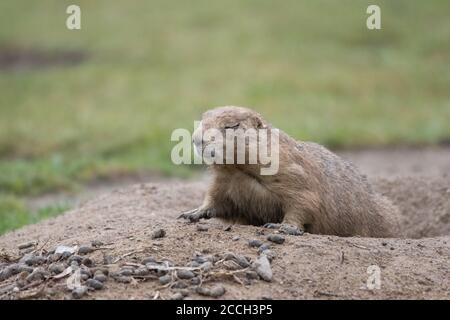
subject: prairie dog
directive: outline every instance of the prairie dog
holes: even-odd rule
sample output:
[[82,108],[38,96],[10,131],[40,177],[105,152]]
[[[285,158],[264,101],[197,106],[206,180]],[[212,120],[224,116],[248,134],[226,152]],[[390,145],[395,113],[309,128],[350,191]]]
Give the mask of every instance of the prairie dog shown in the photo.
[[[397,208],[385,197],[374,191],[364,175],[360,174],[353,164],[343,159],[316,143],[297,141],[278,129],[279,139],[279,164],[278,173],[271,175],[260,175],[261,164],[213,164],[209,166],[213,175],[213,179],[202,204],[199,208],[183,213],[180,217],[195,222],[202,218],[217,217],[233,223],[264,225],[268,227],[293,227],[299,235],[304,232],[319,234],[346,236],[381,237],[395,237],[399,235],[397,219]],[[265,129],[273,133],[275,129],[256,112],[247,108],[231,106],[213,108],[202,115],[201,127],[194,132],[193,139],[194,146],[201,152],[212,141],[204,141],[201,132],[213,128],[223,132],[227,129]]]

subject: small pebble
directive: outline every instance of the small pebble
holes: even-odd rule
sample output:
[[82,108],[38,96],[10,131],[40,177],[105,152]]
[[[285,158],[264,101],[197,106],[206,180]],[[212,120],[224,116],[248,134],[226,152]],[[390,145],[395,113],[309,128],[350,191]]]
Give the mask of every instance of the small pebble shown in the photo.
[[213,266],[212,262],[208,261],[200,265],[200,267],[203,271],[207,272],[211,270]]
[[39,265],[45,263],[47,259],[45,257],[41,256],[36,256],[31,254],[27,254],[19,261],[31,266]]
[[146,276],[151,272],[145,267],[140,267],[134,270],[134,274],[137,276]]
[[255,265],[255,270],[260,277],[264,280],[268,282],[272,281],[272,276],[273,276],[271,268],[270,263],[266,255],[263,254],[256,260]]
[[83,257],[82,257],[78,255],[75,255],[71,256],[68,260],[68,261],[70,264],[74,261],[78,263],[76,264],[81,264],[83,260]]
[[234,260],[237,264],[243,268],[246,268],[250,266],[250,264],[248,260],[243,256],[238,255],[233,253],[226,253],[224,257],[224,260]]
[[265,243],[263,244],[258,248],[258,252],[260,253],[265,251],[269,249],[270,249],[271,245],[269,243]]
[[159,277],[159,281],[161,285],[165,285],[171,282],[172,280],[171,276],[167,274],[168,275],[166,275]]
[[89,279],[89,276],[86,274],[81,274],[81,278],[84,282],[85,281]]
[[86,257],[86,259],[85,257],[82,261],[82,264],[86,266],[87,267],[92,267],[94,264],[92,260],[92,259]]
[[184,298],[183,294],[179,292],[176,293],[169,297],[171,298],[168,299],[173,300],[183,300]]
[[250,247],[257,248],[258,248],[263,244],[262,241],[261,241],[257,239],[253,239],[249,241],[248,240],[248,244]]
[[303,235],[304,232],[297,227],[292,225],[286,224],[282,224],[280,227],[279,231],[282,233],[289,235],[294,235],[296,236]]
[[143,260],[142,260],[141,264],[145,265],[149,263],[157,263],[156,259],[152,257],[148,257],[146,258]]
[[88,289],[87,288],[86,286],[80,286],[82,287],[78,287],[72,290],[72,297],[75,299],[80,299],[86,294]]
[[259,275],[254,271],[247,271],[245,274],[248,279],[255,280],[259,278]]
[[99,274],[103,274],[107,276],[109,275],[109,269],[106,267],[94,267],[96,268],[92,268],[91,270],[94,274],[95,275]]
[[103,242],[102,242],[98,240],[93,240],[91,243],[92,246],[95,247],[99,247],[103,246]]
[[277,244],[283,244],[285,242],[285,238],[283,236],[276,234],[271,234],[267,236],[267,240],[268,240]]
[[54,253],[57,254],[61,254],[68,253],[70,255],[75,253],[76,247],[70,247],[61,245],[56,247]]
[[25,279],[29,282],[31,282],[40,280],[44,280],[47,276],[48,274],[46,270],[45,272],[45,269],[41,267],[38,267],[34,269],[34,271]]
[[197,227],[197,231],[204,232],[204,231],[208,231],[208,227],[204,225],[198,224]]
[[191,279],[191,284],[194,285],[199,285],[200,283],[200,278],[196,277],[195,277]]
[[87,286],[96,290],[100,290],[104,287],[103,282],[94,279],[90,279],[86,281],[86,284]]
[[58,274],[62,273],[65,269],[65,266],[61,263],[52,263],[48,268],[50,272],[54,274]]
[[151,235],[151,239],[156,239],[165,237],[166,233],[164,229],[158,229],[154,231],[153,231]]
[[226,291],[224,287],[221,285],[217,285],[211,288],[201,287],[197,287],[196,292],[201,295],[206,296],[215,297],[219,297],[223,295]]
[[132,279],[132,277],[126,276],[118,276],[120,277],[116,277],[115,280],[116,281],[120,283],[131,283]]
[[61,259],[65,260],[69,258],[70,256],[71,258],[72,253],[67,251],[65,253],[64,251],[61,255]]
[[18,271],[21,272],[25,272],[32,273],[34,269],[32,267],[28,266],[25,264],[18,264]]
[[195,275],[192,271],[188,270],[184,270],[182,269],[177,271],[177,277],[180,279],[191,279],[196,276]]
[[62,256],[62,254],[51,254],[47,257],[47,261],[51,263],[54,262],[56,262],[60,260]]
[[260,253],[265,255],[266,255],[266,256],[271,263],[272,261],[272,260],[276,258],[277,255],[276,254],[274,251],[267,249]]
[[175,282],[172,286],[172,288],[177,289],[184,289],[188,287],[188,286],[185,282],[181,281],[179,281]]
[[225,227],[224,230],[225,231],[231,231],[232,229],[232,225],[229,225]]
[[238,236],[234,236],[232,239],[232,241],[236,241],[240,240],[240,237]]
[[37,244],[37,242],[35,241],[31,241],[29,242],[23,243],[18,245],[18,249],[21,250],[36,246]]
[[97,273],[95,274],[93,279],[101,282],[106,282],[107,280],[107,276],[102,273]]
[[132,276],[134,274],[134,270],[130,268],[124,268],[120,270],[119,273],[122,276]]
[[185,297],[189,295],[190,294],[190,290],[188,289],[178,289],[177,292],[180,293]]
[[84,274],[88,276],[89,278],[92,277],[92,273],[90,269],[84,266],[81,266],[81,271],[80,269],[81,274]]
[[94,249],[92,247],[88,246],[80,246],[80,248],[78,250],[78,254],[81,255],[85,255],[90,253],[93,252]]

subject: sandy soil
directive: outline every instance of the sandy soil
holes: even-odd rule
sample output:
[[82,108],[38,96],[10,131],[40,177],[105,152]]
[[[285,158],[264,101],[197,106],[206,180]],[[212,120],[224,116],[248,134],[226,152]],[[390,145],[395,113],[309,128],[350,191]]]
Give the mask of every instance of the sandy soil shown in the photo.
[[[196,207],[200,204],[206,188],[205,181],[173,181],[133,185],[98,196],[64,215],[8,233],[0,237],[0,267],[5,267],[21,255],[17,245],[35,239],[41,252],[49,251],[57,245],[82,245],[98,239],[105,245],[88,255],[97,266],[107,263],[111,273],[128,264],[137,268],[146,257],[172,261],[175,266],[186,266],[196,254],[216,256],[212,271],[201,274],[203,288],[221,284],[226,290],[223,299],[273,298],[290,299],[340,299],[344,298],[369,299],[425,298],[450,299],[450,177],[447,173],[450,160],[448,149],[439,149],[435,167],[430,165],[434,158],[430,158],[428,163],[419,161],[416,166],[409,166],[407,162],[426,159],[407,154],[402,158],[396,150],[389,159],[388,150],[375,161],[364,152],[347,153],[371,178],[378,189],[392,199],[401,209],[403,226],[407,239],[345,238],[306,234],[302,236],[285,236],[286,240],[283,244],[272,244],[271,249],[276,255],[271,264],[273,278],[270,283],[260,279],[250,280],[238,269],[222,261],[225,253],[230,252],[247,257],[252,262],[258,258],[257,249],[249,247],[248,240],[258,239],[264,242],[271,231],[260,227],[235,225],[228,230],[228,226],[215,218],[202,223],[208,230],[198,232],[197,225],[175,219],[180,211]],[[181,290],[160,285],[152,276],[145,279],[136,277],[131,283],[120,283],[110,278],[102,290],[89,292],[85,298],[166,299]],[[57,280],[48,278],[32,288],[12,289],[19,274],[0,282],[0,299],[25,298],[71,298],[64,279]],[[381,289],[367,289],[368,269],[373,264],[381,269]],[[195,286],[188,284],[188,288],[180,291],[189,299],[203,298],[195,290]],[[152,231],[162,227],[166,232],[166,237],[151,240]],[[396,166],[404,171],[391,177],[390,171]]]

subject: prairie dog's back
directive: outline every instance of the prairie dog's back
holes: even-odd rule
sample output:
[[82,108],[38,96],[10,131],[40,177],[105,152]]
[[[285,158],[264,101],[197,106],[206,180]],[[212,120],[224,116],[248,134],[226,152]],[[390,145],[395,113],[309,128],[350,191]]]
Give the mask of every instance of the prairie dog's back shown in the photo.
[[338,156],[319,144],[311,142],[299,142],[297,146],[303,158],[306,158],[311,166],[309,173],[315,177],[309,181],[319,184],[312,187],[320,193],[322,209],[326,218],[322,219],[318,218],[316,225],[318,229],[323,229],[328,233],[343,235],[358,234],[362,236],[369,236],[373,234],[385,237],[398,236],[397,208],[386,198],[376,192],[368,181],[366,176],[360,173],[358,169],[349,161]]

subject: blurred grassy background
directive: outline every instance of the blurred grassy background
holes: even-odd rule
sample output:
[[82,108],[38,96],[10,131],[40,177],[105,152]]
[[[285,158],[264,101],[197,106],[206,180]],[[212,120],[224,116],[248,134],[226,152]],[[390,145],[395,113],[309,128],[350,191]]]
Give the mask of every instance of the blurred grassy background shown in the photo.
[[[312,140],[334,147],[351,147],[393,144],[429,144],[450,139],[450,1],[397,0],[393,1],[312,1],[287,0],[280,2],[271,0],[187,1],[160,0],[144,1],[47,1],[5,0],[0,2],[0,52],[6,48],[47,51],[74,50],[86,55],[86,59],[78,65],[0,70],[0,232],[64,210],[64,206],[53,206],[30,214],[23,203],[26,197],[63,189],[70,189],[97,178],[145,171],[176,175],[189,175],[189,168],[173,166],[170,161],[170,133],[177,127],[191,128],[202,112],[212,106],[232,104],[254,107],[273,123],[298,139]],[[72,32],[65,27],[66,9],[69,4],[79,4],[82,11],[82,30]],[[366,28],[366,9],[369,4],[379,4],[382,11],[382,30],[372,32]]]

